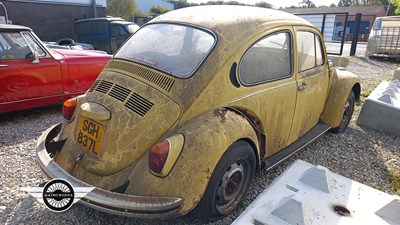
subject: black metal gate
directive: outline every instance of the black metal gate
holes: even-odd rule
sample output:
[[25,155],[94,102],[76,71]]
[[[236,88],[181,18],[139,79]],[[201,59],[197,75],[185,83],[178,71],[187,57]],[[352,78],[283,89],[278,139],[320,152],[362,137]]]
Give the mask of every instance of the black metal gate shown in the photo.
[[341,13],[318,13],[298,14],[294,14],[308,21],[318,28],[319,28],[324,38],[328,54],[333,55],[342,55],[343,51],[343,48],[346,36],[346,30],[349,16],[347,12]]

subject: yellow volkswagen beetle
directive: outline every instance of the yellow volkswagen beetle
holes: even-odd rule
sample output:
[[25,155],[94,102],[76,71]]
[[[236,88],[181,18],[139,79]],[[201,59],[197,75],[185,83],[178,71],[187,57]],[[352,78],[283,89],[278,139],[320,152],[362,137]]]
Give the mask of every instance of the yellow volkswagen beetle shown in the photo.
[[95,187],[80,203],[105,212],[124,216],[162,218],[183,215],[192,210],[204,220],[215,220],[234,211],[246,194],[255,173],[265,164],[268,169],[327,131],[341,132],[346,129],[352,115],[354,103],[360,96],[359,79],[352,73],[336,69],[334,63],[328,62],[324,43],[320,31],[308,22],[296,16],[279,11],[254,7],[236,6],[201,6],[176,10],[160,16],[145,25],[128,40],[107,65],[93,85],[85,94],[65,102],[63,108],[65,122],[49,128],[38,140],[37,155],[38,163],[48,178],[63,178],[76,187]]

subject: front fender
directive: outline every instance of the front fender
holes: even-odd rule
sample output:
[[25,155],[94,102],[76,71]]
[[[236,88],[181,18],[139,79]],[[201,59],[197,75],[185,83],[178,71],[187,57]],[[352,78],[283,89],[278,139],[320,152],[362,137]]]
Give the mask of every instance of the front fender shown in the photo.
[[344,112],[344,106],[349,94],[352,90],[356,92],[355,95],[358,100],[360,93],[360,80],[357,76],[350,72],[343,70],[338,69],[332,73],[332,78],[331,85],[327,101],[323,112],[321,118],[322,122],[326,123],[334,128],[339,126]]
[[179,133],[184,135],[185,142],[181,153],[168,176],[163,178],[152,175],[148,168],[148,154],[145,154],[135,167],[129,177],[131,184],[126,193],[142,194],[146,196],[175,196],[183,199],[180,209],[178,214],[185,214],[195,207],[203,195],[213,171],[224,152],[229,148],[229,146],[238,140],[244,139],[250,141],[255,148],[258,156],[258,147],[253,144],[258,143],[256,133],[246,118],[232,111],[225,109],[216,109],[216,110],[205,113],[193,119],[175,131],[171,136]]

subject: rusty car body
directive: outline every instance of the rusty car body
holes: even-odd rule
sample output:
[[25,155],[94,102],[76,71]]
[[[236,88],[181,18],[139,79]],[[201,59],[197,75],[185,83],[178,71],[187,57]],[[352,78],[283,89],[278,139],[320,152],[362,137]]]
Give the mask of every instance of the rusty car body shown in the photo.
[[92,186],[97,187],[81,200],[82,204],[113,214],[138,217],[169,217],[183,215],[193,210],[202,220],[215,220],[232,212],[245,196],[254,174],[265,164],[268,169],[330,129],[336,132],[343,132],[349,124],[354,105],[360,94],[359,78],[343,69],[337,69],[328,61],[321,33],[310,23],[294,15],[275,10],[240,6],[202,6],[176,10],[160,16],[145,25],[126,42],[107,65],[94,84],[85,94],[65,103],[66,121],[48,129],[38,140],[37,157],[40,167],[49,178],[64,178],[74,186]]

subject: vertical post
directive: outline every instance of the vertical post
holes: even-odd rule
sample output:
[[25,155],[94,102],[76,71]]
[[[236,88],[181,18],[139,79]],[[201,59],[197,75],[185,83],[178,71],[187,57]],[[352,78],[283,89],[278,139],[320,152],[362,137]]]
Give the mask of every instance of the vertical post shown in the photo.
[[95,19],[96,17],[97,19],[97,9],[96,4],[97,6],[96,1],[97,0],[92,0],[93,14]]
[[346,32],[347,25],[348,19],[348,12],[346,12],[345,15],[345,21],[343,27],[344,27],[342,37],[340,51],[339,55],[342,55],[343,51],[344,43]]
[[8,24],[8,19],[9,21],[8,16],[7,10],[5,6],[5,4],[4,6],[2,2],[0,2],[0,5],[4,8],[5,14],[5,18],[6,22],[5,20],[6,24]]
[[391,1],[388,1],[388,6],[386,12],[386,16],[388,16],[390,9],[391,5]]
[[352,40],[351,48],[350,52],[350,56],[354,56],[356,52],[357,43],[358,39],[359,30],[361,19],[361,13],[357,13],[356,15],[355,22],[355,31]]
[[326,18],[326,14],[323,14],[323,17],[321,31],[322,35],[324,35],[324,31]]

